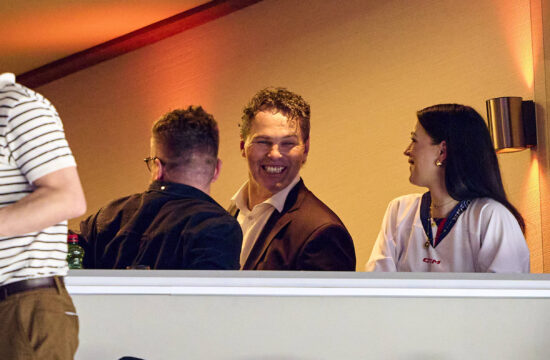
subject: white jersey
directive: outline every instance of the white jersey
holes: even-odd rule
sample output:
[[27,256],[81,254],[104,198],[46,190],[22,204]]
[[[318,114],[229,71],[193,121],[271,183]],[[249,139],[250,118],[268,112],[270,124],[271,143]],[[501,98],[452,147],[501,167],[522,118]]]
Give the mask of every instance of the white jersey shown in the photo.
[[[529,253],[524,236],[516,219],[504,205],[490,198],[480,198],[472,200],[468,207],[461,213],[447,235],[434,247],[428,242],[428,237],[423,227],[420,214],[422,194],[412,194],[397,198],[390,202],[383,220],[381,229],[366,267],[366,271],[454,272],[481,272],[528,273],[530,268]],[[431,230],[434,235],[437,230],[437,225],[433,224]]]

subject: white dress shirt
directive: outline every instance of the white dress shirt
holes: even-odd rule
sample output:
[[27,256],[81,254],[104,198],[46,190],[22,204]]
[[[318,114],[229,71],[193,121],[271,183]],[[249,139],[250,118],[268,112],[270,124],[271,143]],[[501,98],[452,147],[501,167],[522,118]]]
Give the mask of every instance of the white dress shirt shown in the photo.
[[257,239],[274,210],[282,212],[289,192],[300,180],[300,176],[298,174],[289,185],[261,203],[256,205],[250,210],[248,207],[248,187],[249,181],[245,182],[232,198],[231,201],[239,210],[237,220],[241,226],[243,234],[243,242],[240,260],[241,270],[249,255],[251,250]]

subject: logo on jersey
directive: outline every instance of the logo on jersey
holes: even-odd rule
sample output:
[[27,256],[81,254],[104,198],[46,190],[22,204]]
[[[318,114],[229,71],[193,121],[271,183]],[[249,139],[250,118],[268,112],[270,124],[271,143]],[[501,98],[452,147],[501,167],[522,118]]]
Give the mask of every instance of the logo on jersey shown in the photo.
[[423,262],[430,264],[440,264],[441,261],[439,260],[437,260],[429,258],[425,258],[424,257]]

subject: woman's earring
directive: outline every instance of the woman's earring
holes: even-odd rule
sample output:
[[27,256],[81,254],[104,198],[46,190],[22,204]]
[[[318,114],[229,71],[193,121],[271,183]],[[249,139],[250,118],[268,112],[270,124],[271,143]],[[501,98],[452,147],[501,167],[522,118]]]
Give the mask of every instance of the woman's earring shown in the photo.
[[436,166],[441,167],[443,164],[441,161],[437,160],[436,159],[435,164]]

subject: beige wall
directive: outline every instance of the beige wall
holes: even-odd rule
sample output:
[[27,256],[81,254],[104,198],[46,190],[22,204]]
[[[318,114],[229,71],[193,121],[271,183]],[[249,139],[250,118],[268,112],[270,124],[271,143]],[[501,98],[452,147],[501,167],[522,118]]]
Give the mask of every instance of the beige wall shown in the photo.
[[[68,138],[76,156],[91,213],[111,199],[143,190],[148,181],[148,174],[141,159],[148,155],[148,134],[152,121],[168,110],[192,104],[202,104],[219,122],[222,135],[220,155],[224,163],[222,175],[213,188],[213,197],[225,206],[234,192],[246,178],[246,167],[239,151],[238,124],[242,106],[260,88],[271,85],[284,86],[303,95],[312,105],[312,135],[310,156],[302,174],[307,186],[337,212],[351,232],[357,248],[358,270],[362,270],[375,240],[387,203],[398,195],[425,190],[408,184],[408,164],[402,154],[415,121],[415,110],[440,102],[456,102],[471,105],[485,116],[485,99],[501,96],[521,96],[525,99],[534,99],[530,0],[468,0],[380,1],[376,0],[320,1],[265,0],[260,3],[173,37],[66,77],[38,89],[55,103],[64,121]],[[511,199],[526,217],[529,244],[533,252],[532,271],[542,272],[542,253],[538,167],[531,151],[500,156],[505,185]]]
[[[537,105],[537,155],[539,159],[540,174],[539,181],[540,185],[541,215],[541,219],[549,219],[550,211],[550,114],[548,110],[550,105],[549,101],[550,87],[550,0],[531,0],[532,31],[534,63],[534,77],[535,101]],[[544,272],[550,272],[550,220],[542,221],[541,228],[542,241],[543,245],[541,250],[544,266]]]

